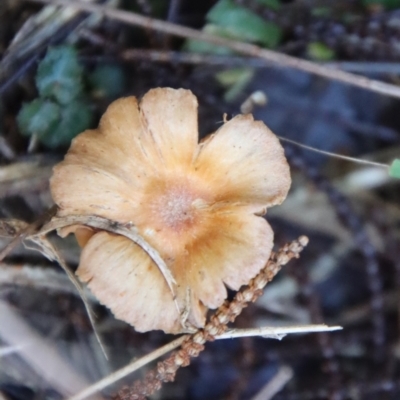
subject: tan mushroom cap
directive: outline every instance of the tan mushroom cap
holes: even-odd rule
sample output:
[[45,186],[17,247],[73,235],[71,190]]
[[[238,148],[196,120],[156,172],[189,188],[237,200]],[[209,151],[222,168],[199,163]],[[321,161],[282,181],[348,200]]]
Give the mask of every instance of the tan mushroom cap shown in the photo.
[[[138,104],[134,97],[122,98],[111,104],[102,118],[98,129],[84,132],[75,138],[63,162],[56,166],[51,181],[51,192],[62,216],[74,214],[96,215],[122,223],[132,222],[146,241],[159,252],[177,282],[177,301],[182,312],[189,309],[188,321],[196,327],[204,326],[206,308],[217,308],[227,296],[225,285],[236,290],[255,276],[268,260],[273,245],[273,232],[264,218],[260,217],[268,207],[282,203],[290,187],[290,172],[281,146],[275,135],[261,122],[253,120],[252,115],[240,115],[223,124],[214,134],[198,145],[197,114],[197,100],[189,90],[163,88],[149,91]],[[83,282],[87,282],[94,295],[119,318],[131,324],[139,331],[158,329],[175,333],[183,330],[179,314],[165,280],[155,264],[141,248],[124,237],[104,232],[95,233],[79,231],[85,242],[77,274]]]

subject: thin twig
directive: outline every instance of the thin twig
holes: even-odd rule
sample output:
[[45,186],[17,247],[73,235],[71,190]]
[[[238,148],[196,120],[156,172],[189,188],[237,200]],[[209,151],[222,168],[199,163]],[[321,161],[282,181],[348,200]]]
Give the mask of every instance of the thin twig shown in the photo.
[[326,155],[331,157],[348,161],[359,164],[373,166],[381,168],[388,170],[390,166],[387,164],[362,159],[353,157],[347,156],[340,154],[326,151],[312,147],[284,137],[277,135],[280,140],[286,142],[293,144],[298,147],[306,149],[317,153]]
[[182,26],[172,23],[147,17],[136,13],[113,9],[99,5],[90,4],[72,0],[26,0],[26,1],[65,6],[85,11],[98,13],[121,22],[154,30],[184,38],[198,40],[210,43],[215,45],[227,47],[236,52],[250,56],[261,58],[267,61],[286,67],[293,68],[330,79],[339,81],[375,92],[398,98],[400,98],[400,87],[340,70],[332,69],[316,63],[266,49],[260,47],[252,44],[219,37],[205,32]]

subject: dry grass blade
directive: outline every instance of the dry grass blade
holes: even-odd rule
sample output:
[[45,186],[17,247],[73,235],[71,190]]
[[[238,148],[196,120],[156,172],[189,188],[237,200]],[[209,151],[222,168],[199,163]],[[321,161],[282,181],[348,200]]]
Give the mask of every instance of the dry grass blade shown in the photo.
[[400,98],[400,89],[398,86],[375,80],[340,70],[333,69],[316,63],[266,49],[247,43],[232,40],[212,35],[207,33],[168,22],[147,17],[135,13],[112,9],[107,7],[70,0],[26,0],[26,1],[65,6],[67,5],[82,11],[94,12],[119,21],[125,23],[159,31],[167,34],[190,39],[194,39],[214,44],[214,45],[225,46],[238,53],[253,57],[257,57],[269,62],[277,64],[281,66],[293,68],[330,79],[335,80],[375,92],[398,98]]

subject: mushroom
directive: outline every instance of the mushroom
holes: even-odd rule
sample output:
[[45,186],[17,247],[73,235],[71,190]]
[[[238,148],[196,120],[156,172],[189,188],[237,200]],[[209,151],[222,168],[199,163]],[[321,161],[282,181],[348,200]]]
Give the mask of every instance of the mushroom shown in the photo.
[[144,249],[124,236],[80,225],[70,227],[64,234],[74,232],[83,248],[77,273],[80,280],[87,283],[93,294],[119,318],[134,326],[137,331],[161,329],[168,333],[177,333],[204,326],[207,309],[218,308],[227,297],[227,287],[236,290],[253,278],[265,265],[270,255],[273,244],[273,231],[263,216],[267,208],[279,204],[285,199],[291,183],[289,167],[278,139],[262,122],[253,120],[252,115],[239,115],[226,122],[214,133],[198,144],[197,100],[191,91],[182,89],[158,88],[147,92],[138,104],[136,97],[124,97],[112,103],[103,116],[97,129],[85,131],[75,138],[64,160],[55,167],[51,182],[51,194],[59,208],[58,216],[95,215],[123,224],[132,224],[140,234],[162,257],[176,282],[175,293],[171,291],[160,270]]

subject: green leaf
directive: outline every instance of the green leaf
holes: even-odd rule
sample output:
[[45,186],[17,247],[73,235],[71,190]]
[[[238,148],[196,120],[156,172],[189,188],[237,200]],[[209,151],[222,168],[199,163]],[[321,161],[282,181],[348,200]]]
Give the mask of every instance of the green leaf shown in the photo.
[[70,102],[82,92],[82,76],[83,70],[79,63],[76,50],[70,46],[60,46],[49,49],[44,59],[40,62],[36,78],[36,83],[41,97],[51,97],[61,104],[66,104]]
[[207,15],[207,21],[224,29],[231,37],[244,41],[259,43],[267,47],[276,47],[280,42],[282,34],[281,30],[276,24],[265,21],[260,17],[246,8],[235,4],[232,0],[219,0]]
[[125,78],[124,74],[122,70],[119,66],[115,65],[99,65],[93,72],[90,77],[90,81],[93,87],[96,96],[103,97],[114,98],[119,96],[123,91],[125,84]]
[[309,58],[320,61],[328,61],[334,59],[335,55],[335,52],[326,45],[324,43],[318,42],[312,42],[308,44],[307,49],[307,53]]
[[26,136],[37,135],[39,138],[47,133],[56,126],[59,120],[61,112],[59,105],[49,100],[41,99],[39,98],[29,103],[25,103],[21,109],[17,117],[18,126],[22,134]]
[[400,159],[395,159],[392,163],[389,168],[389,176],[395,178],[400,179]]
[[82,100],[76,100],[69,104],[62,109],[60,121],[54,128],[50,130],[43,136],[39,138],[42,143],[51,148],[56,148],[63,145],[69,145],[72,139],[80,133],[90,127],[92,120],[92,113],[88,103]]

